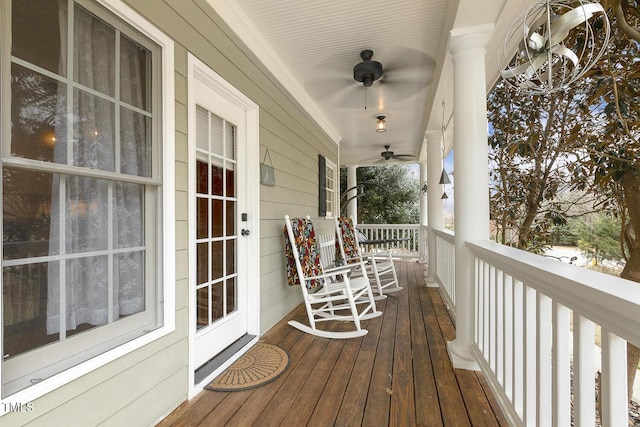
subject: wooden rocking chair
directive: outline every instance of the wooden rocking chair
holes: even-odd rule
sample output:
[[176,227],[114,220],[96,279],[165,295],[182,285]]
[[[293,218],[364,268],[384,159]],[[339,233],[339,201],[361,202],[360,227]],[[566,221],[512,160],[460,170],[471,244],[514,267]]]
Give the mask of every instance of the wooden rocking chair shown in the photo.
[[366,272],[372,274],[375,280],[378,294],[377,299],[385,296],[385,294],[396,292],[404,289],[399,284],[393,258],[389,252],[384,251],[365,253],[361,250],[357,237],[356,229],[353,219],[349,217],[335,217],[336,233],[336,244],[339,248],[340,253],[347,264],[356,263],[365,260]]
[[[361,328],[361,321],[380,316],[381,312],[377,311],[370,284],[367,275],[350,278],[351,267],[343,266],[330,269],[322,269],[320,250],[310,218],[291,218],[287,215],[285,219],[285,250],[287,257],[287,277],[290,285],[300,285],[309,321],[309,326],[293,320],[287,323],[304,332],[326,338],[348,339],[365,335],[368,331]],[[317,329],[316,324],[328,321],[350,321],[354,323],[355,330],[338,332]]]

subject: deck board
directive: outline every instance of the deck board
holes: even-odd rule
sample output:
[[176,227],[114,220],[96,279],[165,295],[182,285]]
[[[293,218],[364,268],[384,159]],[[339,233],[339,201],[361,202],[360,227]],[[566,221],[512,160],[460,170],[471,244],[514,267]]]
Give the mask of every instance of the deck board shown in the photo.
[[[306,323],[305,307],[299,306],[273,328],[261,337],[261,341],[278,345],[288,352],[291,360],[288,370],[277,380],[256,389],[229,393],[205,391],[181,406],[160,423],[160,427],[175,426],[336,426],[459,426],[470,425],[503,426],[507,425],[481,373],[453,369],[447,354],[446,342],[455,338],[455,329],[437,289],[425,287],[422,264],[400,260],[396,264],[401,285],[404,289],[377,303],[382,316],[364,322],[362,326],[370,332],[363,337],[346,340],[332,340],[304,334],[288,325],[286,321],[293,319]],[[327,328],[342,330],[349,326],[344,323],[337,323]]]

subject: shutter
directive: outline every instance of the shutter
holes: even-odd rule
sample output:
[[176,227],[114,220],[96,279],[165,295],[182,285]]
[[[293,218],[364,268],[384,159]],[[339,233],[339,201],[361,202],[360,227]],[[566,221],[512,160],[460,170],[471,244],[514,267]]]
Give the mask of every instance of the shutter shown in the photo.
[[324,156],[318,154],[318,161],[319,175],[318,173],[319,181],[319,217],[326,217],[326,160]]

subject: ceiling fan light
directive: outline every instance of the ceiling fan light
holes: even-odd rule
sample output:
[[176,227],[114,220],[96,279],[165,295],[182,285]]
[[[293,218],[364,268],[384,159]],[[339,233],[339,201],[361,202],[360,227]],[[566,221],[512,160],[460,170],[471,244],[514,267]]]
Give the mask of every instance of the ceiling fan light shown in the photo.
[[387,131],[385,124],[386,124],[385,118],[388,117],[385,115],[379,115],[376,117],[377,119],[376,133],[383,133]]

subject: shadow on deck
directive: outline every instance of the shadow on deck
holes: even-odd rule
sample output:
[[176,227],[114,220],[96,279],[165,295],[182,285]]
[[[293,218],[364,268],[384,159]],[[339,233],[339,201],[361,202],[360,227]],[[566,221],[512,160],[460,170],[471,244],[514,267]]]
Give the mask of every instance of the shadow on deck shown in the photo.
[[417,262],[397,261],[396,265],[403,290],[377,303],[384,315],[366,322],[364,326],[369,332],[365,337],[347,340],[334,340],[314,337],[293,328],[285,323],[292,318],[307,323],[304,307],[300,305],[278,324],[261,337],[261,341],[278,345],[289,353],[291,362],[287,371],[277,380],[256,389],[236,392],[220,392],[204,391],[169,415],[160,426],[358,426],[424,426],[507,425],[482,375],[477,372],[453,369],[447,354],[446,342],[455,339],[455,330],[437,289],[424,286],[423,266]]

